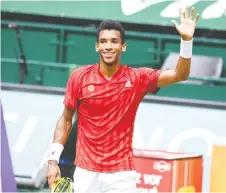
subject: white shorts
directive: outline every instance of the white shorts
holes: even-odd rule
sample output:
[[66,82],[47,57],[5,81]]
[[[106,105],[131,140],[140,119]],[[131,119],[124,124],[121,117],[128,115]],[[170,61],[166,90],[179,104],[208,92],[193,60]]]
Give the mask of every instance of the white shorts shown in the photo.
[[74,182],[73,186],[74,190],[74,193],[137,193],[136,182],[136,171],[127,171],[111,173],[101,173],[90,171],[77,167],[76,168],[73,178],[74,178]]

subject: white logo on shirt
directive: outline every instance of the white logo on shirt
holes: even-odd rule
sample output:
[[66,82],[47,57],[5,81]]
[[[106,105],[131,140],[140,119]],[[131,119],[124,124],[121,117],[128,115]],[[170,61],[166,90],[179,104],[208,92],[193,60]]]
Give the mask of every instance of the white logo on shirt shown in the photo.
[[88,88],[89,91],[91,92],[95,90],[95,87],[93,85],[89,85]]
[[130,81],[128,80],[125,85],[126,88],[128,88],[132,87],[132,85]]

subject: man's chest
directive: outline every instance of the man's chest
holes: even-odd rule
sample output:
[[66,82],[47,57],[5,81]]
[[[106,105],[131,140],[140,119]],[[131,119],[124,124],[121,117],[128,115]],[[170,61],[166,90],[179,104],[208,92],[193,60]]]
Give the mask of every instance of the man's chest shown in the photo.
[[101,80],[95,79],[91,77],[87,79],[83,83],[80,89],[79,96],[80,104],[87,105],[85,106],[90,105],[93,107],[103,108],[106,106],[112,107],[120,103],[127,103],[132,100],[134,99],[135,93],[137,86],[136,80],[132,77],[127,75],[124,76],[123,76],[118,79],[105,80]]

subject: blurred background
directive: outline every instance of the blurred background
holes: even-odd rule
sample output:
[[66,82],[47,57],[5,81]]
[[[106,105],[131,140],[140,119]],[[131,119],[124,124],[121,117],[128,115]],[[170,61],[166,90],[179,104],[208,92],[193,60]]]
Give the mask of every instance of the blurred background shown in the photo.
[[[134,137],[134,147],[142,149],[175,151],[197,153],[204,156],[203,191],[209,190],[212,149],[212,144],[225,143],[226,139],[226,39],[226,0],[213,1],[189,0],[170,1],[162,0],[119,0],[116,1],[1,1],[1,97],[8,141],[16,181],[19,191],[41,191],[46,190],[45,173],[45,166],[44,162],[48,148],[51,142],[56,123],[63,109],[63,96],[68,77],[73,69],[83,65],[99,62],[99,55],[95,52],[96,34],[96,29],[102,20],[109,19],[120,21],[126,31],[127,52],[122,54],[122,63],[136,68],[145,66],[150,68],[165,69],[174,68],[178,59],[180,46],[180,37],[170,21],[173,19],[179,22],[178,13],[178,7],[182,4],[195,7],[200,16],[195,35],[191,71],[189,80],[161,89],[156,96],[147,95],[142,102],[137,114]],[[75,152],[76,126],[76,117],[75,115],[73,129],[60,162],[63,175],[72,176],[74,168],[73,164]]]

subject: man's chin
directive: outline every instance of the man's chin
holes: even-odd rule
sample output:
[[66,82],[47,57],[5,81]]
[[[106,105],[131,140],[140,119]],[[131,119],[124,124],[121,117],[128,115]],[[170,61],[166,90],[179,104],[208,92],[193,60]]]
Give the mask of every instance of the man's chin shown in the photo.
[[107,65],[111,66],[115,64],[117,62],[114,60],[104,60],[104,63]]

